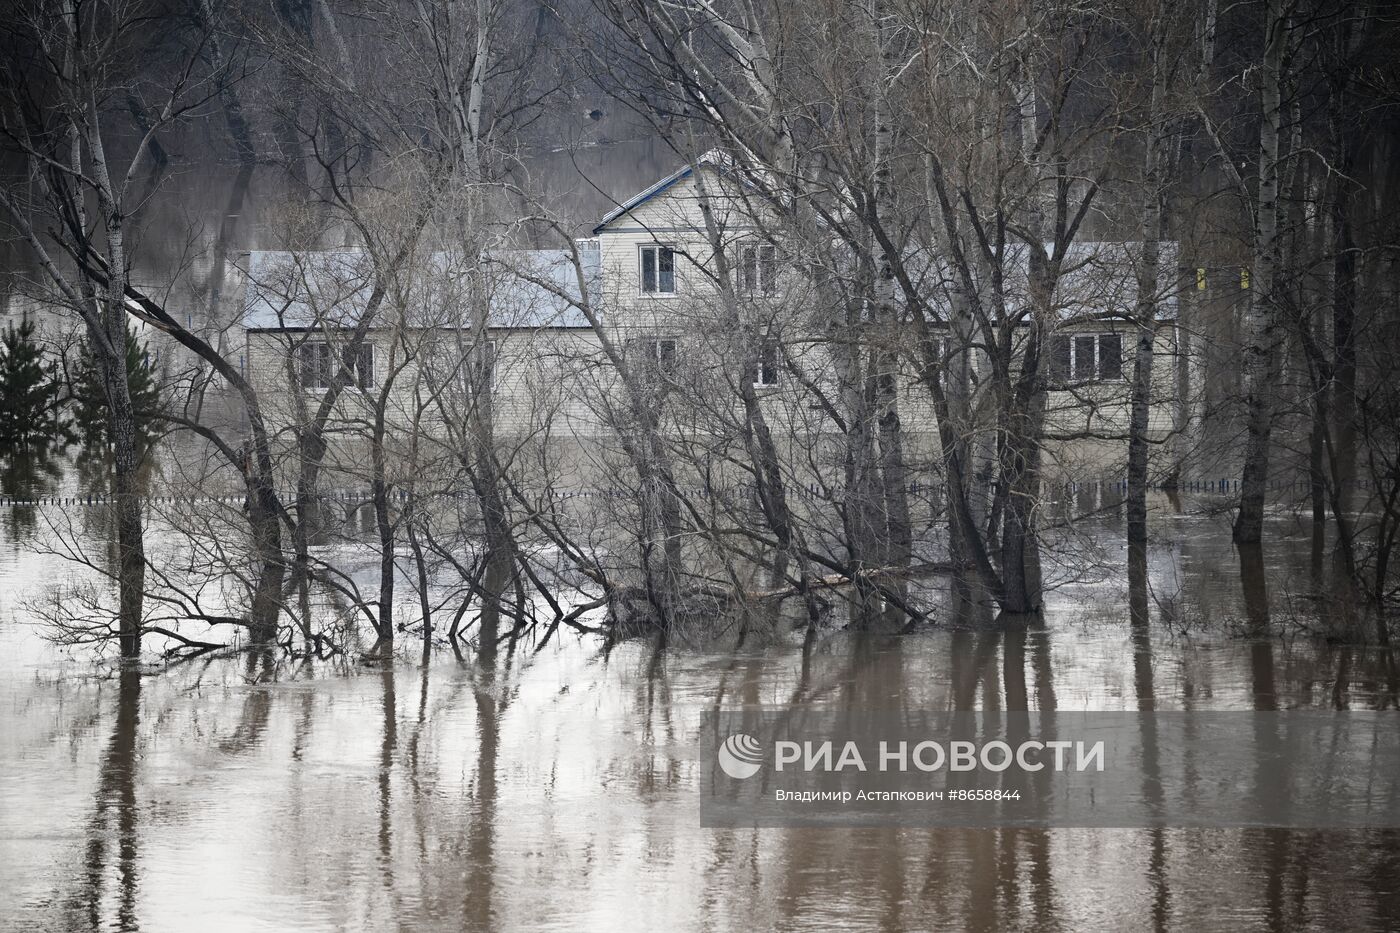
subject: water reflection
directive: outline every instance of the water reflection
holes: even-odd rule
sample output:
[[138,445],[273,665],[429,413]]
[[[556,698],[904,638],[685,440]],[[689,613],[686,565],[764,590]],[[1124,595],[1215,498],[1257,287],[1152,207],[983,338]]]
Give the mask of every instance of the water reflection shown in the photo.
[[[8,499],[30,500],[55,495],[63,472],[60,462],[45,448],[38,448],[27,453],[10,452],[7,456],[0,457],[0,497]],[[5,536],[12,542],[24,541],[35,533],[38,508],[33,506],[14,506],[0,509],[4,516]]]
[[137,911],[140,890],[137,785],[137,753],[142,674],[136,670],[124,669],[117,676],[118,692],[112,717],[114,724],[99,766],[97,789],[87,827],[83,866],[78,883],[69,901],[69,927],[73,929],[115,929],[134,932],[138,930]]
[[[1035,704],[1039,643],[1056,686],[1101,705],[1179,705],[1154,666],[1167,647],[1133,618],[1116,633],[1073,634],[1074,653],[1054,653],[1054,613],[1041,639],[1030,629],[837,638],[818,644],[809,657],[775,650],[731,659],[659,653],[650,645],[622,644],[605,660],[586,644],[567,643],[524,662],[503,656],[498,670],[448,664],[386,667],[347,676],[324,670],[274,671],[266,657],[147,678],[125,671],[93,730],[75,732],[77,746],[95,742],[93,806],[83,816],[83,872],[58,873],[45,858],[31,859],[37,876],[60,886],[67,909],[55,929],[242,928],[249,917],[276,928],[621,929],[885,927],[889,929],[1290,928],[1338,915],[1357,927],[1394,921],[1386,870],[1395,860],[1390,834],[1330,835],[1267,832],[899,830],[705,831],[699,829],[691,737],[720,683],[725,703],[797,701],[863,715],[871,709],[1010,709]],[[1297,706],[1309,690],[1307,665],[1270,669],[1270,681],[1257,682],[1253,645],[1214,644],[1198,664],[1225,706],[1232,685]],[[5,783],[5,808],[32,806],[81,772],[85,756],[36,742],[24,742],[17,780]],[[1349,696],[1359,707],[1376,705],[1362,675],[1352,677]],[[13,903],[20,917],[43,915],[43,897]],[[1349,671],[1376,670],[1370,652],[1354,651]],[[57,834],[27,843],[34,852],[63,844]],[[1114,701],[1124,671],[1128,696]],[[10,892],[35,890],[23,879]]]
[[[849,717],[918,710],[1386,708],[1395,706],[1395,662],[1389,652],[1348,643],[1272,637],[1281,620],[1302,611],[1289,597],[1289,577],[1307,573],[1311,541],[1276,542],[1266,559],[1234,551],[1227,530],[1188,516],[1179,541],[1128,552],[1124,575],[1056,590],[1042,615],[1008,619],[974,601],[950,599],[941,628],[908,634],[836,633],[799,645],[725,653],[688,651],[657,643],[554,640],[542,651],[506,640],[490,660],[360,665],[256,653],[195,663],[145,678],[127,668],[102,679],[14,641],[19,628],[0,629],[5,669],[0,717],[7,755],[0,786],[0,916],[31,929],[671,929],[1196,929],[1393,928],[1400,923],[1400,839],[1393,833],[900,829],[700,830],[695,745],[703,709],[778,704],[793,710],[834,709]],[[1143,798],[1161,801],[1157,737],[1145,722]],[[0,584],[34,570],[0,563]]]
[[496,775],[499,740],[498,704],[491,692],[494,681],[493,671],[487,669],[481,673],[473,692],[477,712],[478,750],[472,816],[468,826],[468,873],[464,892],[463,929],[491,929],[495,928],[494,889],[496,810]]

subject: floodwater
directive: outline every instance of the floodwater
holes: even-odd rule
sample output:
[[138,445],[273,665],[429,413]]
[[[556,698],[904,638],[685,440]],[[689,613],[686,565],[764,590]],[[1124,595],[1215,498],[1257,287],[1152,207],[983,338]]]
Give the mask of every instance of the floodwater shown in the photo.
[[[0,927],[17,930],[276,931],[351,929],[541,930],[1394,929],[1400,926],[1400,834],[1219,830],[715,830],[699,828],[698,728],[703,710],[746,703],[805,704],[834,708],[1239,709],[1396,706],[1395,661],[1383,653],[1316,636],[1330,614],[1312,595],[1317,568],[1305,529],[1276,520],[1263,577],[1247,562],[1243,578],[1223,520],[1188,502],[1182,515],[1162,514],[1134,614],[1111,519],[1094,537],[1109,559],[1105,573],[1055,589],[1042,623],[1009,628],[971,619],[897,637],[831,633],[805,654],[798,645],[735,653],[628,642],[605,654],[597,642],[572,637],[502,655],[490,670],[441,658],[380,668],[247,655],[151,671],[121,671],[40,643],[24,613],[22,595],[65,575],[63,564],[25,549],[28,522],[3,522],[0,560]],[[1269,612],[1272,637],[1244,636]]]

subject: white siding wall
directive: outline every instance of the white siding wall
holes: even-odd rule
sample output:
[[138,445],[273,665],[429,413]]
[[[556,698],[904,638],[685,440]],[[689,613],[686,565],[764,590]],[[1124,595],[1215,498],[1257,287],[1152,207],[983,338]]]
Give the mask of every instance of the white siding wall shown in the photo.
[[[609,337],[630,354],[643,354],[648,339],[676,339],[679,367],[662,391],[680,394],[682,403],[670,406],[675,432],[691,439],[731,434],[739,413],[737,386],[751,336],[730,334],[710,274],[713,264],[693,178],[686,178],[609,224],[598,237],[602,275],[599,305]],[[589,330],[493,331],[498,356],[497,383],[493,398],[497,435],[504,440],[542,436],[606,439],[601,408],[621,401],[595,335]],[[1134,336],[1126,326],[1098,324],[1072,328],[1089,334],[1113,330],[1122,333],[1124,380],[1049,393],[1047,424],[1050,434],[1072,439],[1050,442],[1048,473],[1058,464],[1073,472],[1118,470],[1125,446]],[[813,386],[834,391],[833,362],[821,339],[821,322],[809,319],[816,303],[781,288],[775,297],[744,297],[740,311],[761,329],[781,333],[786,351]],[[296,420],[294,398],[287,390],[287,357],[299,334],[256,332],[248,334],[248,371],[274,424]],[[836,432],[814,395],[785,371],[776,387],[761,390],[771,424],[799,454],[808,437]],[[925,389],[906,371],[897,398],[912,465],[932,464],[937,441],[933,407]],[[1151,429],[1156,438],[1167,435],[1173,423],[1175,355],[1169,325],[1157,337]],[[661,244],[676,250],[676,292],[672,295],[642,294],[639,257],[641,247]],[[405,426],[418,418],[434,434],[443,431],[437,411],[415,414],[413,387],[422,384],[417,366],[411,365],[399,376],[391,404],[392,419]],[[740,212],[719,201],[716,210],[734,259],[741,240],[756,233]],[[349,434],[368,417],[368,407],[359,392],[349,391],[336,412]],[[388,365],[388,334],[375,333],[376,379],[382,379]],[[712,199],[721,193],[722,180],[710,175],[706,184]]]

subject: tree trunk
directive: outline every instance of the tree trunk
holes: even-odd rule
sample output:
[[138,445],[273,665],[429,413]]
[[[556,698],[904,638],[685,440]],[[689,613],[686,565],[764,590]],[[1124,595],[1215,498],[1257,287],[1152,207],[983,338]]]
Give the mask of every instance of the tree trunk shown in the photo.
[[1155,331],[1153,325],[1140,318],[1137,333],[1131,403],[1127,468],[1127,538],[1129,545],[1145,545],[1147,538],[1147,517],[1146,496],[1149,454],[1148,433],[1151,396],[1151,375],[1154,352],[1153,344]]
[[742,432],[746,450],[755,473],[759,502],[777,545],[773,568],[773,587],[780,587],[786,582],[789,562],[796,563],[798,571],[797,585],[807,613],[809,631],[814,630],[819,620],[819,609],[809,584],[812,574],[800,531],[796,527],[786,496],[778,453],[768,421],[755,387],[766,335],[753,333],[753,329],[740,313],[730,257],[726,254],[721,229],[715,218],[702,170],[697,164],[695,174],[698,206],[704,220],[722,300],[725,326],[735,335],[752,335],[754,339],[746,339],[741,349],[743,357],[739,387],[744,416]]
[[389,499],[390,492],[386,474],[385,454],[383,442],[384,419],[382,406],[376,416],[375,435],[371,446],[372,474],[372,497],[380,550],[380,582],[376,631],[377,639],[376,650],[386,655],[391,652],[394,639],[393,604],[396,566],[395,557],[395,528],[390,514]]
[[281,507],[275,490],[270,456],[264,439],[255,448],[255,462],[248,473],[249,503],[249,517],[254,554],[259,567],[251,602],[249,616],[250,637],[254,642],[266,644],[275,641],[282,602],[282,587],[286,572],[286,563],[282,548],[281,529]]
[[[1356,335],[1357,253],[1353,229],[1354,196],[1350,180],[1356,164],[1357,132],[1353,127],[1334,129],[1338,149],[1331,207],[1333,266],[1332,324],[1335,359],[1330,397],[1331,409],[1329,421],[1332,427],[1336,471],[1333,477],[1338,507],[1343,512],[1351,511],[1357,474],[1357,358]],[[1355,115],[1335,113],[1334,120],[1339,121]],[[1334,102],[1334,113],[1341,108],[1343,102]]]
[[1011,399],[1007,407],[1001,465],[1002,481],[1006,492],[1002,518],[1001,555],[1002,588],[999,603],[1005,612],[1022,613],[1037,611],[1042,604],[1039,546],[1035,522],[1040,490],[1040,472],[1046,396],[1041,371],[1041,360],[1051,308],[1055,280],[1042,252],[1032,249],[1029,278],[1033,307],[1029,332],[1022,360],[1022,370],[1011,390]]
[[848,309],[845,334],[838,338],[836,352],[843,411],[847,422],[842,501],[842,521],[848,565],[854,582],[852,620],[857,628],[865,627],[879,610],[878,598],[871,580],[865,573],[879,564],[879,531],[884,530],[875,445],[875,420],[870,382],[863,372],[862,357],[856,337],[862,326],[859,308]]
[[[912,534],[897,387],[900,326],[894,303],[895,285],[892,256],[872,235],[872,253],[875,264],[873,296],[876,341],[871,356],[871,377],[875,382],[875,420],[884,519],[882,564],[887,567],[906,568],[912,557]],[[894,189],[890,162],[894,143],[894,120],[888,95],[889,77],[898,63],[891,60],[892,45],[885,33],[885,22],[879,0],[869,0],[877,66],[871,94],[875,105],[873,227],[883,227],[894,214]],[[894,586],[903,588],[902,578],[896,574]]]
[[1241,499],[1233,530],[1235,542],[1254,543],[1261,541],[1274,415],[1273,399],[1277,389],[1279,366],[1277,297],[1278,233],[1279,210],[1282,65],[1287,33],[1283,0],[1267,0],[1265,51],[1261,65],[1262,111],[1259,150],[1259,181],[1255,207],[1254,253],[1243,361],[1245,381],[1247,442],[1241,480]]
[[1151,45],[1152,79],[1151,98],[1146,119],[1150,136],[1145,147],[1143,181],[1145,190],[1141,226],[1142,252],[1137,272],[1137,296],[1135,312],[1137,331],[1131,399],[1127,467],[1127,540],[1130,547],[1144,547],[1147,540],[1147,517],[1146,496],[1149,454],[1148,434],[1152,387],[1152,370],[1157,322],[1157,299],[1159,288],[1160,241],[1164,232],[1163,179],[1166,134],[1159,125],[1163,100],[1166,90],[1166,64],[1164,60],[1165,21],[1154,24]]
[[109,274],[102,290],[100,320],[88,319],[91,348],[100,368],[109,407],[109,421],[114,457],[113,485],[118,553],[119,627],[120,653],[128,659],[140,654],[145,572],[142,505],[137,472],[142,453],[137,449],[136,424],[129,390],[126,350],[127,316],[126,291],[128,259],[125,248],[125,216],[110,177],[95,102],[90,104],[85,132],[105,236]]
[[113,485],[118,556],[119,624],[120,654],[125,658],[134,658],[140,654],[145,571],[142,506],[138,475],[140,456],[137,450],[135,422],[129,395],[125,359],[125,305],[119,302],[116,314],[106,313],[109,320],[115,319],[115,326],[108,326],[108,338],[120,349],[113,359],[104,359],[95,353],[101,367],[109,406],[109,423],[114,451]]

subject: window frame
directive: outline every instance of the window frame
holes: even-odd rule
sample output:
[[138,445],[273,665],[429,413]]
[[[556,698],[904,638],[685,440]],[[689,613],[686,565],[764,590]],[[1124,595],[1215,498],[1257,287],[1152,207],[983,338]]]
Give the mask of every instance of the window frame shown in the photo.
[[[489,337],[485,341],[485,364],[488,369],[489,383],[487,387],[488,393],[493,396],[497,393],[499,382],[499,346],[497,338]],[[473,392],[479,370],[477,362],[472,360]],[[474,347],[473,353],[477,352]]]
[[[1115,332],[1104,332],[1098,334],[1096,344],[1095,379],[1099,382],[1119,382],[1124,380],[1126,371],[1124,355],[1124,343],[1122,334]],[[1117,357],[1117,375],[1104,375],[1104,368],[1105,355],[1103,347],[1105,338],[1115,338],[1118,344]]]
[[377,364],[374,344],[366,340],[360,345],[353,369],[351,387],[367,394],[377,389],[376,374]]
[[[679,294],[678,265],[676,261],[677,251],[673,244],[656,242],[638,243],[638,296],[649,298],[670,298]],[[671,289],[667,291],[660,290],[661,278],[660,260],[663,252],[670,254],[671,266]],[[650,291],[646,289],[647,257],[649,251],[653,256],[652,276],[655,287]]]
[[[739,247],[738,264],[740,293],[748,298],[771,298],[778,297],[780,293],[778,285],[778,259],[776,244],[753,238],[740,241]],[[750,257],[752,257],[753,284],[749,283]],[[764,259],[764,252],[768,252],[768,259]],[[768,271],[766,277],[764,273],[765,267]]]
[[[779,357],[779,342],[776,337],[769,336],[762,339],[760,343],[752,387],[761,390],[771,390],[779,388],[782,382],[782,370]],[[765,370],[771,371],[771,379],[765,379]]]
[[[1087,384],[1097,381],[1098,334],[1078,332],[1072,335],[1073,345],[1071,364],[1070,382],[1078,384]],[[1087,361],[1081,359],[1082,351],[1087,344],[1090,350]]]
[[298,368],[299,387],[304,391],[323,392],[330,388],[330,366],[331,354],[329,341],[323,339],[315,340],[304,339],[296,348],[296,364]]
[[[304,340],[296,346],[295,352],[300,390],[320,393],[330,390],[332,380],[340,362],[340,348],[327,338]],[[351,379],[343,389],[368,394],[377,388],[375,377],[377,366],[375,347],[371,341],[365,340],[359,347],[358,354],[352,368]],[[308,380],[309,355],[315,353],[315,382]]]
[[[643,353],[646,373],[654,379],[661,381],[670,381],[678,374],[680,365],[680,342],[677,337],[670,335],[657,335],[637,338]],[[665,355],[665,345],[669,345],[670,360],[668,364]]]
[[[1123,354],[1124,344],[1122,334],[1117,331],[1068,331],[1051,335],[1046,380],[1050,389],[1061,390],[1078,386],[1122,382],[1127,378]],[[1118,375],[1104,375],[1105,356],[1103,346],[1105,338],[1115,338],[1118,343]],[[1059,351],[1067,345],[1068,351],[1064,372],[1060,372],[1056,359]],[[1087,361],[1081,359],[1081,349],[1087,342],[1092,350]]]

